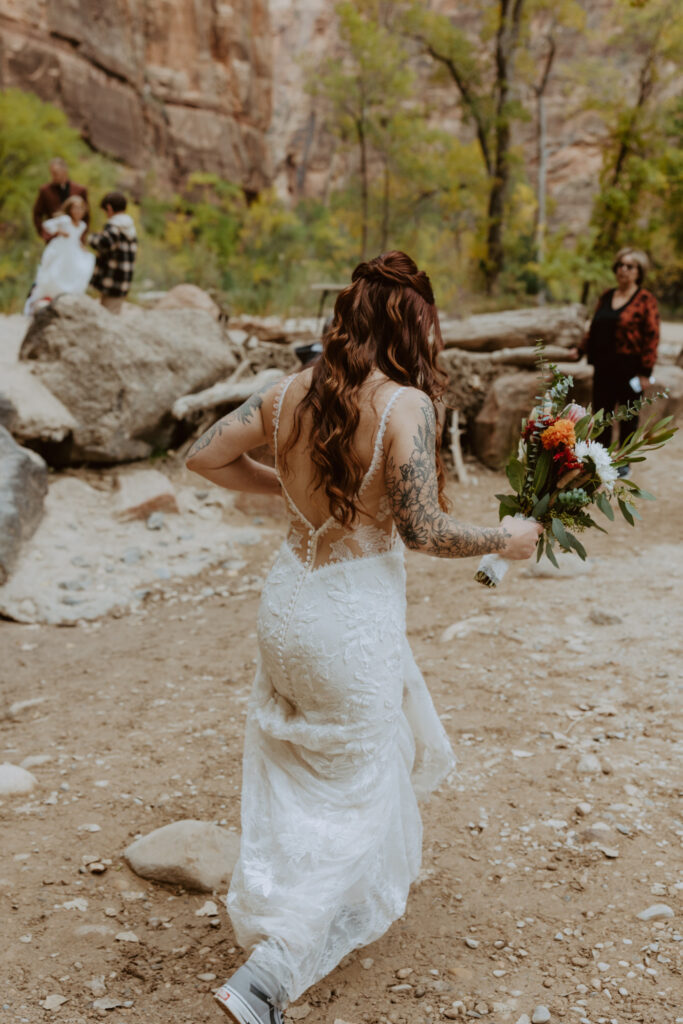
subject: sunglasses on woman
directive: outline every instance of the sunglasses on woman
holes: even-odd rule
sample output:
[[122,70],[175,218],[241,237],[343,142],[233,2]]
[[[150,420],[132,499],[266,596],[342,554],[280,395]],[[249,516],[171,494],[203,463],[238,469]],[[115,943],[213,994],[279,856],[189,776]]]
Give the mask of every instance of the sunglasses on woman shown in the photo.
[[622,268],[627,269],[637,269],[638,264],[632,263],[628,263],[621,261],[616,264],[616,269]]

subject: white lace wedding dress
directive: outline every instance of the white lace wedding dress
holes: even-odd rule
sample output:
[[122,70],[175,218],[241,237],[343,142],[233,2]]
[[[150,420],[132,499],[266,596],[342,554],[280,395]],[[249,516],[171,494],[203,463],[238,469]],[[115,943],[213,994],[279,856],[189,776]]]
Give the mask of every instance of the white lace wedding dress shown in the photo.
[[[315,529],[287,495],[290,529],[265,584],[258,619],[259,661],[248,713],[243,769],[241,854],[226,903],[239,944],[254,951],[252,960],[277,978],[290,1002],[333,969],[347,953],[378,938],[405,910],[409,887],[420,869],[422,830],[417,798],[428,794],[454,766],[452,750],[406,640],[404,548],[395,530],[384,491],[383,438],[388,417],[401,389],[394,391],[377,427],[373,456],[360,491],[365,511],[354,528],[341,528],[332,517]],[[273,435],[277,468],[280,414],[292,377],[286,381],[276,407]]]

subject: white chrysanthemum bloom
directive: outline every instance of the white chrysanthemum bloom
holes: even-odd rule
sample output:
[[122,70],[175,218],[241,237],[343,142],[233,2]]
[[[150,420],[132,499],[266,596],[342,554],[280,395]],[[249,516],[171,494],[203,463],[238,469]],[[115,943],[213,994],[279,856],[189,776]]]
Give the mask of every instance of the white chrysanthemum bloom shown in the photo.
[[618,477],[618,472],[612,463],[608,450],[598,441],[578,441],[574,447],[574,455],[583,462],[587,458],[592,461],[598,476],[607,489],[611,490]]

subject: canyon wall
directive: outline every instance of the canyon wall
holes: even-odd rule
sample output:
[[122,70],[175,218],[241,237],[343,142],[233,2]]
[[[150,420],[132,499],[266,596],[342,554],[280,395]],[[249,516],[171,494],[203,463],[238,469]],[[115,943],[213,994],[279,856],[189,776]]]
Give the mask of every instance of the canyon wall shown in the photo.
[[271,119],[271,35],[267,0],[18,0],[0,0],[0,86],[26,89],[62,107],[92,147],[113,156],[137,170],[155,169],[165,178],[178,180],[192,170],[211,170],[242,185],[247,192],[256,192],[270,181],[272,173],[266,135]]
[[[250,194],[271,184],[293,200],[308,196],[323,197],[355,167],[355,155],[342,147],[326,127],[324,105],[307,87],[307,79],[339,50],[334,0],[0,0],[0,86],[18,86],[60,105],[94,148],[112,155],[139,172],[154,168],[162,179],[177,185],[191,170],[209,170],[240,184]],[[566,76],[567,59],[598,54],[603,43],[595,30],[610,0],[595,0],[586,6],[590,31],[584,36],[567,32],[558,36],[558,60],[547,92],[549,228],[562,224],[575,234],[586,226],[601,164],[600,143],[605,130]],[[418,61],[420,88],[434,114],[433,123],[468,139],[473,137],[473,127],[465,123],[453,83],[433,84],[431,60]],[[514,137],[533,185],[536,173],[534,95],[529,87],[517,95],[531,116],[514,124]],[[455,19],[478,39],[471,9],[456,0],[435,0],[434,6]],[[542,50],[530,56],[541,71]],[[625,63],[625,80],[634,76]]]

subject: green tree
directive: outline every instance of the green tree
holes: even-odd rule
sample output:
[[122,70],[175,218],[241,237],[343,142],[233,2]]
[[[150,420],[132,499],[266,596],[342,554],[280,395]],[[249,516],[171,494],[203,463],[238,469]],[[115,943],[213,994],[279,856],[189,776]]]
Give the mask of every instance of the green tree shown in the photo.
[[[680,196],[680,137],[676,138],[674,109],[680,102],[680,88],[676,85],[683,61],[683,21],[680,17],[678,0],[619,0],[614,9],[618,24],[609,41],[610,51],[629,55],[631,71],[627,78],[624,63],[593,68],[591,105],[601,114],[606,128],[599,190],[595,198],[592,216],[593,242],[589,253],[598,269],[607,263],[616,249],[623,244],[637,244],[649,249],[656,218],[652,220],[653,206],[661,205],[671,185],[672,177],[679,179],[678,192]],[[585,279],[582,298],[587,298],[593,274]]]
[[414,91],[414,77],[407,64],[407,56],[398,36],[390,27],[390,6],[378,0],[345,0],[335,6],[342,54],[326,63],[324,69],[315,69],[310,75],[310,89],[325,99],[329,112],[328,123],[330,130],[344,142],[352,144],[358,153],[361,209],[360,226],[360,259],[367,257],[370,225],[370,200],[373,156],[378,157],[383,167],[384,206],[382,240],[384,245],[388,234],[391,168],[395,153],[395,126],[405,119],[404,105]]
[[473,125],[488,180],[486,244],[482,265],[488,292],[493,290],[504,265],[504,223],[511,173],[511,127],[513,118],[521,113],[520,105],[514,100],[515,66],[525,13],[529,0],[495,0],[495,4],[481,5],[481,27],[478,45],[447,16],[429,10],[421,3],[412,3],[406,11],[405,29],[423,48],[455,86],[467,122]]

